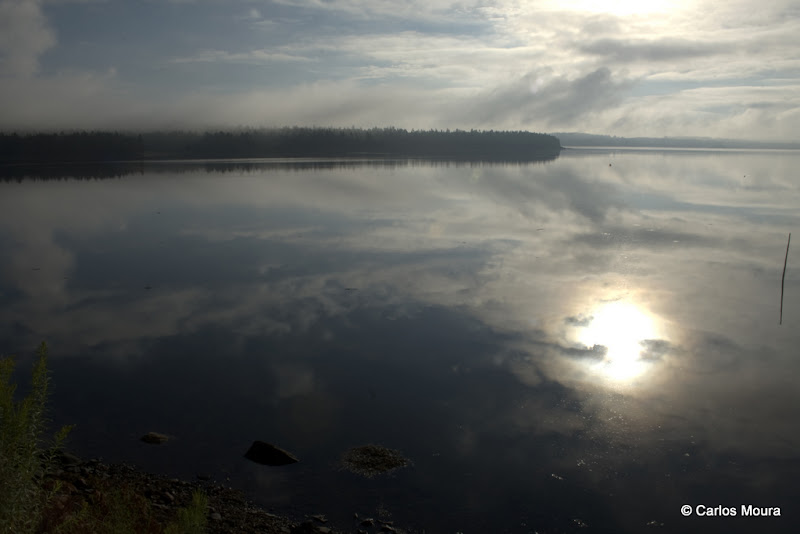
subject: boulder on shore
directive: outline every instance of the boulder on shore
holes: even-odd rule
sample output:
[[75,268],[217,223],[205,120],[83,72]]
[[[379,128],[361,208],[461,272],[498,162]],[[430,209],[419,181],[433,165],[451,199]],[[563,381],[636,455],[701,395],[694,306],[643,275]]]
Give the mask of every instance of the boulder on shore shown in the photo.
[[264,465],[275,466],[280,466],[295,463],[299,461],[295,456],[288,452],[269,443],[256,440],[253,443],[244,456],[251,461]]

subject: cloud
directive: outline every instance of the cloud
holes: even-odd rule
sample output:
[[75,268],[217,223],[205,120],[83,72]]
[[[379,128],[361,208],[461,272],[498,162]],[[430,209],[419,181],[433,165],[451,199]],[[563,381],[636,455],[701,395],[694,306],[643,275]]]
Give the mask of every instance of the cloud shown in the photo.
[[591,347],[583,349],[571,347],[560,347],[561,353],[568,357],[580,360],[598,361],[602,361],[608,352],[608,348],[605,346],[596,344]]
[[[627,135],[703,135],[697,132],[708,132],[719,137],[782,140],[797,139],[796,119],[800,114],[800,84],[787,84],[779,87],[744,85],[721,87],[705,87],[681,90],[665,95],[655,95],[631,99],[618,108],[605,110],[598,118],[598,122],[610,130],[625,131]],[[777,113],[764,106],[765,102],[778,105],[780,109]]]
[[335,1],[317,0],[275,0],[277,4],[310,10],[314,10],[340,13],[363,19],[380,17],[385,18],[411,20],[420,19],[429,20],[439,20],[452,23],[461,18],[473,19],[482,3],[478,0],[463,0],[459,1],[445,0],[405,0],[401,1],[393,0],[339,0]]
[[52,5],[75,4],[107,3],[110,0],[42,0],[43,5]]
[[633,85],[633,81],[624,78],[615,80],[610,69],[603,67],[573,79],[562,76],[543,84],[536,73],[529,73],[505,87],[500,87],[476,99],[472,107],[472,114],[480,124],[490,124],[494,122],[506,123],[513,122],[521,124],[530,123],[542,124],[551,127],[557,125],[572,125],[586,116],[620,104],[623,99],[622,94]]
[[438,120],[442,109],[450,109],[457,105],[447,91],[429,92],[414,87],[383,84],[366,87],[353,81],[328,81],[283,88],[215,93],[200,89],[180,94],[151,94],[152,98],[143,98],[143,94],[131,95],[114,75],[85,74],[41,79],[23,83],[10,83],[0,87],[0,100],[20,102],[15,108],[7,110],[2,119],[4,128],[98,128],[125,129],[234,127],[238,125],[256,126],[317,125],[361,126],[392,125],[409,128],[442,127],[443,123]]
[[577,44],[577,49],[582,53],[601,56],[609,60],[623,62],[640,61],[651,62],[670,61],[714,55],[730,50],[731,46],[726,43],[704,43],[687,39],[673,39],[635,40],[606,38]]
[[[242,34],[211,38],[200,32],[218,16],[222,2],[177,3],[168,11],[185,17],[185,30],[179,44],[172,33],[154,24],[152,39],[164,41],[164,56],[153,63],[135,63],[93,35],[79,47],[92,47],[98,56],[81,54],[58,10],[45,10],[34,0],[0,0],[0,98],[16,104],[0,114],[0,128],[126,128],[258,126],[292,124],[354,126],[394,125],[409,128],[484,128],[544,131],[574,130],[634,136],[690,135],[795,140],[800,116],[800,54],[795,36],[800,32],[800,15],[794,2],[767,2],[754,13],[751,2],[658,2],[636,9],[591,10],[588,2],[560,3],[449,1],[284,0],[269,4],[239,3],[225,15]],[[64,24],[65,36],[44,73],[38,68],[42,55],[56,44],[54,30]],[[97,70],[97,65],[115,65],[118,74]],[[109,33],[121,22],[109,20]]]
[[[278,52],[267,49],[259,49],[246,52],[233,53],[219,50],[208,50],[200,52],[192,56],[172,58],[170,61],[174,63],[203,63],[224,62],[248,64],[264,64],[279,61],[297,61],[306,62],[315,60],[311,58],[284,52]],[[282,47],[285,51],[287,47]]]
[[41,54],[56,44],[56,37],[42,12],[40,2],[33,0],[1,0],[0,5],[0,77],[29,77],[35,74],[39,68],[39,58]]
[[645,361],[660,361],[667,355],[671,353],[676,353],[680,350],[666,340],[658,339],[649,339],[641,342],[643,349],[640,355],[640,358]]
[[564,320],[565,324],[572,326],[582,327],[586,327],[590,324],[593,319],[593,316],[588,316],[581,314],[582,315],[568,317]]
[[126,97],[116,81],[116,73],[112,70],[105,73],[82,72],[26,79],[7,79],[0,86],[0,102],[15,102],[16,106],[4,108],[1,128],[29,130],[29,129],[118,128],[134,117],[146,103]]

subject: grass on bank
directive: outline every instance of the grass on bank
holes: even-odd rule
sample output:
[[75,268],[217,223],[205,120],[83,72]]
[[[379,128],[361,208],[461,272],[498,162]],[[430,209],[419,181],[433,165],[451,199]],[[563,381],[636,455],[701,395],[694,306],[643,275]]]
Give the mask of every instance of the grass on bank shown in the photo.
[[192,501],[189,506],[178,510],[176,520],[169,524],[165,530],[165,534],[203,534],[206,526],[209,502],[207,495],[200,491],[195,491],[192,495]]
[[101,534],[151,533],[158,534],[201,534],[205,532],[209,498],[199,490],[193,493],[191,505],[178,510],[175,520],[165,526],[155,521],[148,499],[127,487],[113,487],[109,481],[85,499],[63,494],[61,480],[46,476],[56,470],[55,459],[72,427],[62,426],[49,441],[44,440],[49,422],[47,415],[48,389],[50,381],[47,365],[48,347],[43,341],[37,350],[37,358],[32,371],[30,392],[23,399],[15,400],[16,385],[12,380],[15,364],[14,357],[0,357],[0,534],[38,534],[44,532],[59,534],[73,534],[89,532]]
[[[51,509],[43,525],[46,531],[55,534],[81,534],[89,532],[97,534],[204,534],[207,520],[208,506],[208,498],[202,491],[194,491],[190,505],[177,511],[176,518],[165,527],[155,518],[149,501],[129,487],[114,487],[107,482],[95,490],[88,500],[84,500],[77,509],[68,512],[59,517],[57,509]],[[65,508],[75,504],[67,501]]]

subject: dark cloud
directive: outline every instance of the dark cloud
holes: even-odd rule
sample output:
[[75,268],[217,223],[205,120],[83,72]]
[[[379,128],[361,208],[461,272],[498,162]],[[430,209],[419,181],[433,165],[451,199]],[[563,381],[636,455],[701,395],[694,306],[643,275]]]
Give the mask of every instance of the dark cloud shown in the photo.
[[577,315],[579,316],[571,316],[566,318],[564,322],[567,324],[572,326],[585,327],[589,326],[589,325],[593,319],[593,316]]
[[653,62],[678,60],[710,56],[730,50],[731,46],[718,43],[704,43],[692,40],[681,39],[638,40],[605,38],[577,45],[576,49],[582,53],[599,56],[609,60],[622,62],[639,61]]
[[676,352],[678,349],[666,340],[658,339],[647,339],[649,340],[644,340],[639,344],[644,348],[640,354],[640,359],[647,361],[659,361],[668,354]]
[[580,349],[582,348],[566,347],[559,347],[560,351],[565,355],[571,358],[578,359],[585,359],[589,360],[600,361],[604,359],[608,351],[607,346],[596,344],[591,347]]

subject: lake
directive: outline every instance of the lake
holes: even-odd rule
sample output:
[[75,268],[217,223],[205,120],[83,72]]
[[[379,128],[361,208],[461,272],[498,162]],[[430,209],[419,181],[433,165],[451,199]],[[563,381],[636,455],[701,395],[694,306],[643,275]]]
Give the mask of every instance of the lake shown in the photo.
[[[780,326],[781,283],[788,233],[800,229],[800,152],[569,149],[553,162],[522,164],[475,164],[413,161],[297,160],[147,163],[76,179],[10,178],[0,184],[0,352],[29,357],[42,339],[48,341],[53,380],[52,415],[57,424],[75,423],[69,446],[79,455],[134,463],[146,470],[190,478],[206,473],[280,513],[325,513],[338,527],[355,531],[353,515],[391,518],[396,526],[415,532],[795,532],[800,491],[800,387],[800,255],[790,246]],[[341,469],[339,461],[346,449],[372,443],[400,450],[413,464],[370,480]],[[294,453],[301,462],[280,468],[259,465],[242,458],[253,440],[265,440]],[[743,506],[780,507],[781,517],[743,517]],[[137,439],[150,430],[174,437],[159,447]]]

